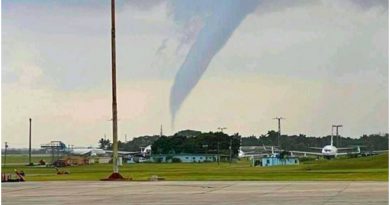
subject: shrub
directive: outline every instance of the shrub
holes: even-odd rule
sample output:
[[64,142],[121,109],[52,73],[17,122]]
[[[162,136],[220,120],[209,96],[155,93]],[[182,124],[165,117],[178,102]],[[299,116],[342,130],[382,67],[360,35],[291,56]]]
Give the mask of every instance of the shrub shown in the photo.
[[172,163],[181,163],[182,162],[180,158],[172,158]]

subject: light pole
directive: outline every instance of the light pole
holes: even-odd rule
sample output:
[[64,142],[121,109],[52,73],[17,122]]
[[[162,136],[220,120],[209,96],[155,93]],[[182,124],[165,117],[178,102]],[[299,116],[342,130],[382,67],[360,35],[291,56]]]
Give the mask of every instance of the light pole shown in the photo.
[[29,165],[32,165],[31,156],[31,126],[32,120],[33,119],[29,118]]
[[343,127],[342,125],[332,125],[332,131],[334,126],[336,129],[337,144],[337,146],[340,146],[340,138],[338,130],[338,128]]
[[7,153],[8,144],[9,143],[5,142],[5,146],[4,159],[4,167],[6,163],[6,159]]
[[203,143],[202,148],[205,148],[205,153],[207,156],[208,150],[208,144],[204,144]]
[[225,127],[219,127],[216,129],[221,130],[219,131],[223,133],[223,130],[228,129]]
[[272,119],[277,120],[278,120],[278,146],[280,150],[280,143],[281,129],[281,120],[282,120],[286,119],[282,117],[276,117]]
[[[217,149],[218,151],[218,166],[220,163],[220,159],[219,148],[219,144],[220,144],[218,139]],[[225,127],[219,127],[216,129],[220,130],[221,133],[223,133],[223,130],[228,129]]]
[[231,136],[230,140],[229,153],[230,161],[230,165],[232,162],[232,139],[233,139]]
[[217,151],[218,155],[217,153],[218,160],[217,158],[218,166],[220,164],[220,160],[219,149],[219,144],[220,144],[218,140],[217,145]]

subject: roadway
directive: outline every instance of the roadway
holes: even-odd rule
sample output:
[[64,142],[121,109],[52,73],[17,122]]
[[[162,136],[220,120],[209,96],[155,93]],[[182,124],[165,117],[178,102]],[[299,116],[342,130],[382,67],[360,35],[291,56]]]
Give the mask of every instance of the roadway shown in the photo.
[[214,205],[223,204],[264,204],[271,205],[276,204],[281,205],[285,204],[316,205],[355,204],[353,205],[388,204],[388,182],[253,182],[237,181],[227,182],[215,182],[187,181],[177,182],[173,181],[143,182],[104,182],[96,181],[92,182],[78,181],[66,181],[62,182],[58,181],[56,182],[36,182],[2,183],[2,204],[9,204],[101,204],[194,204],[210,204]]

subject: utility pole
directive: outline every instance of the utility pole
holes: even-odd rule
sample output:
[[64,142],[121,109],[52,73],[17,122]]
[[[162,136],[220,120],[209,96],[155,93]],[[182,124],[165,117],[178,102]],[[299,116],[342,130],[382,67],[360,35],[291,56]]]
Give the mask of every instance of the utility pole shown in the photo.
[[[219,144],[220,144],[218,139],[217,149],[218,151],[218,166],[220,163],[220,159],[219,148]],[[216,129],[220,130],[221,133],[223,133],[223,130],[228,129],[225,127],[219,127]]]
[[6,164],[6,160],[7,152],[8,144],[9,143],[5,142],[5,146],[4,159],[4,167]]
[[218,140],[217,145],[217,154],[218,152],[217,156],[218,160],[217,158],[218,166],[220,163],[220,159],[219,148],[219,144],[220,144]]
[[208,144],[204,144],[203,143],[202,148],[205,148],[205,153],[207,156],[208,152]]
[[118,131],[117,122],[117,104],[116,83],[116,55],[115,34],[115,0],[111,0],[111,42],[112,72],[112,103],[113,125],[113,173],[119,173],[118,160],[118,140],[117,129]]
[[163,135],[163,128],[161,123],[160,128],[160,137],[164,136]]
[[232,139],[233,139],[231,136],[230,140],[229,153],[230,161],[230,165],[232,162]]
[[344,127],[341,125],[332,125],[332,131],[334,126],[336,129],[336,134],[337,142],[337,146],[340,146],[340,138],[338,130],[339,127]]
[[219,127],[216,129],[221,130],[219,131],[223,133],[223,130],[228,129],[225,127]]
[[278,137],[277,142],[278,140],[278,146],[280,150],[280,143],[281,129],[281,120],[283,120],[287,118],[280,117],[276,117],[272,119],[277,120],[278,120]]
[[29,165],[32,165],[31,156],[31,128],[32,120],[33,119],[29,118]]

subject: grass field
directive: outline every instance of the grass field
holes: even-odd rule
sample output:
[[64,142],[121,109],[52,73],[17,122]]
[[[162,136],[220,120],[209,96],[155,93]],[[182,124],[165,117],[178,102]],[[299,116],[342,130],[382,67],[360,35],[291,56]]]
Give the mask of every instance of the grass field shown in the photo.
[[[126,164],[119,168],[122,176],[131,177],[135,180],[146,180],[153,175],[157,175],[166,179],[164,180],[201,180],[259,180],[266,181],[270,180],[283,181],[301,181],[305,180],[314,181],[337,181],[341,180],[354,181],[388,181],[388,154],[375,156],[358,158],[310,161],[304,162],[299,165],[266,167],[251,167],[249,161],[243,160],[233,164],[223,163],[219,165],[216,163],[179,163],[161,164],[155,163],[133,164]],[[112,164],[94,164],[81,166],[63,168],[63,170],[71,171],[69,175],[56,175],[55,168],[37,167],[30,167],[22,165],[7,165],[2,168],[7,173],[12,173],[14,169],[23,170],[26,174],[27,181],[47,181],[70,180],[99,180],[108,176],[112,170]],[[7,155],[7,162],[13,162],[8,160]]]
[[[29,161],[27,153],[26,155],[16,154],[8,154],[6,160],[7,164],[14,164],[21,163],[28,164]],[[52,158],[50,155],[32,155],[31,159],[33,163],[37,164],[39,161],[39,160],[43,159],[44,161],[49,162],[53,159]],[[4,156],[3,156],[2,160],[4,160]]]

